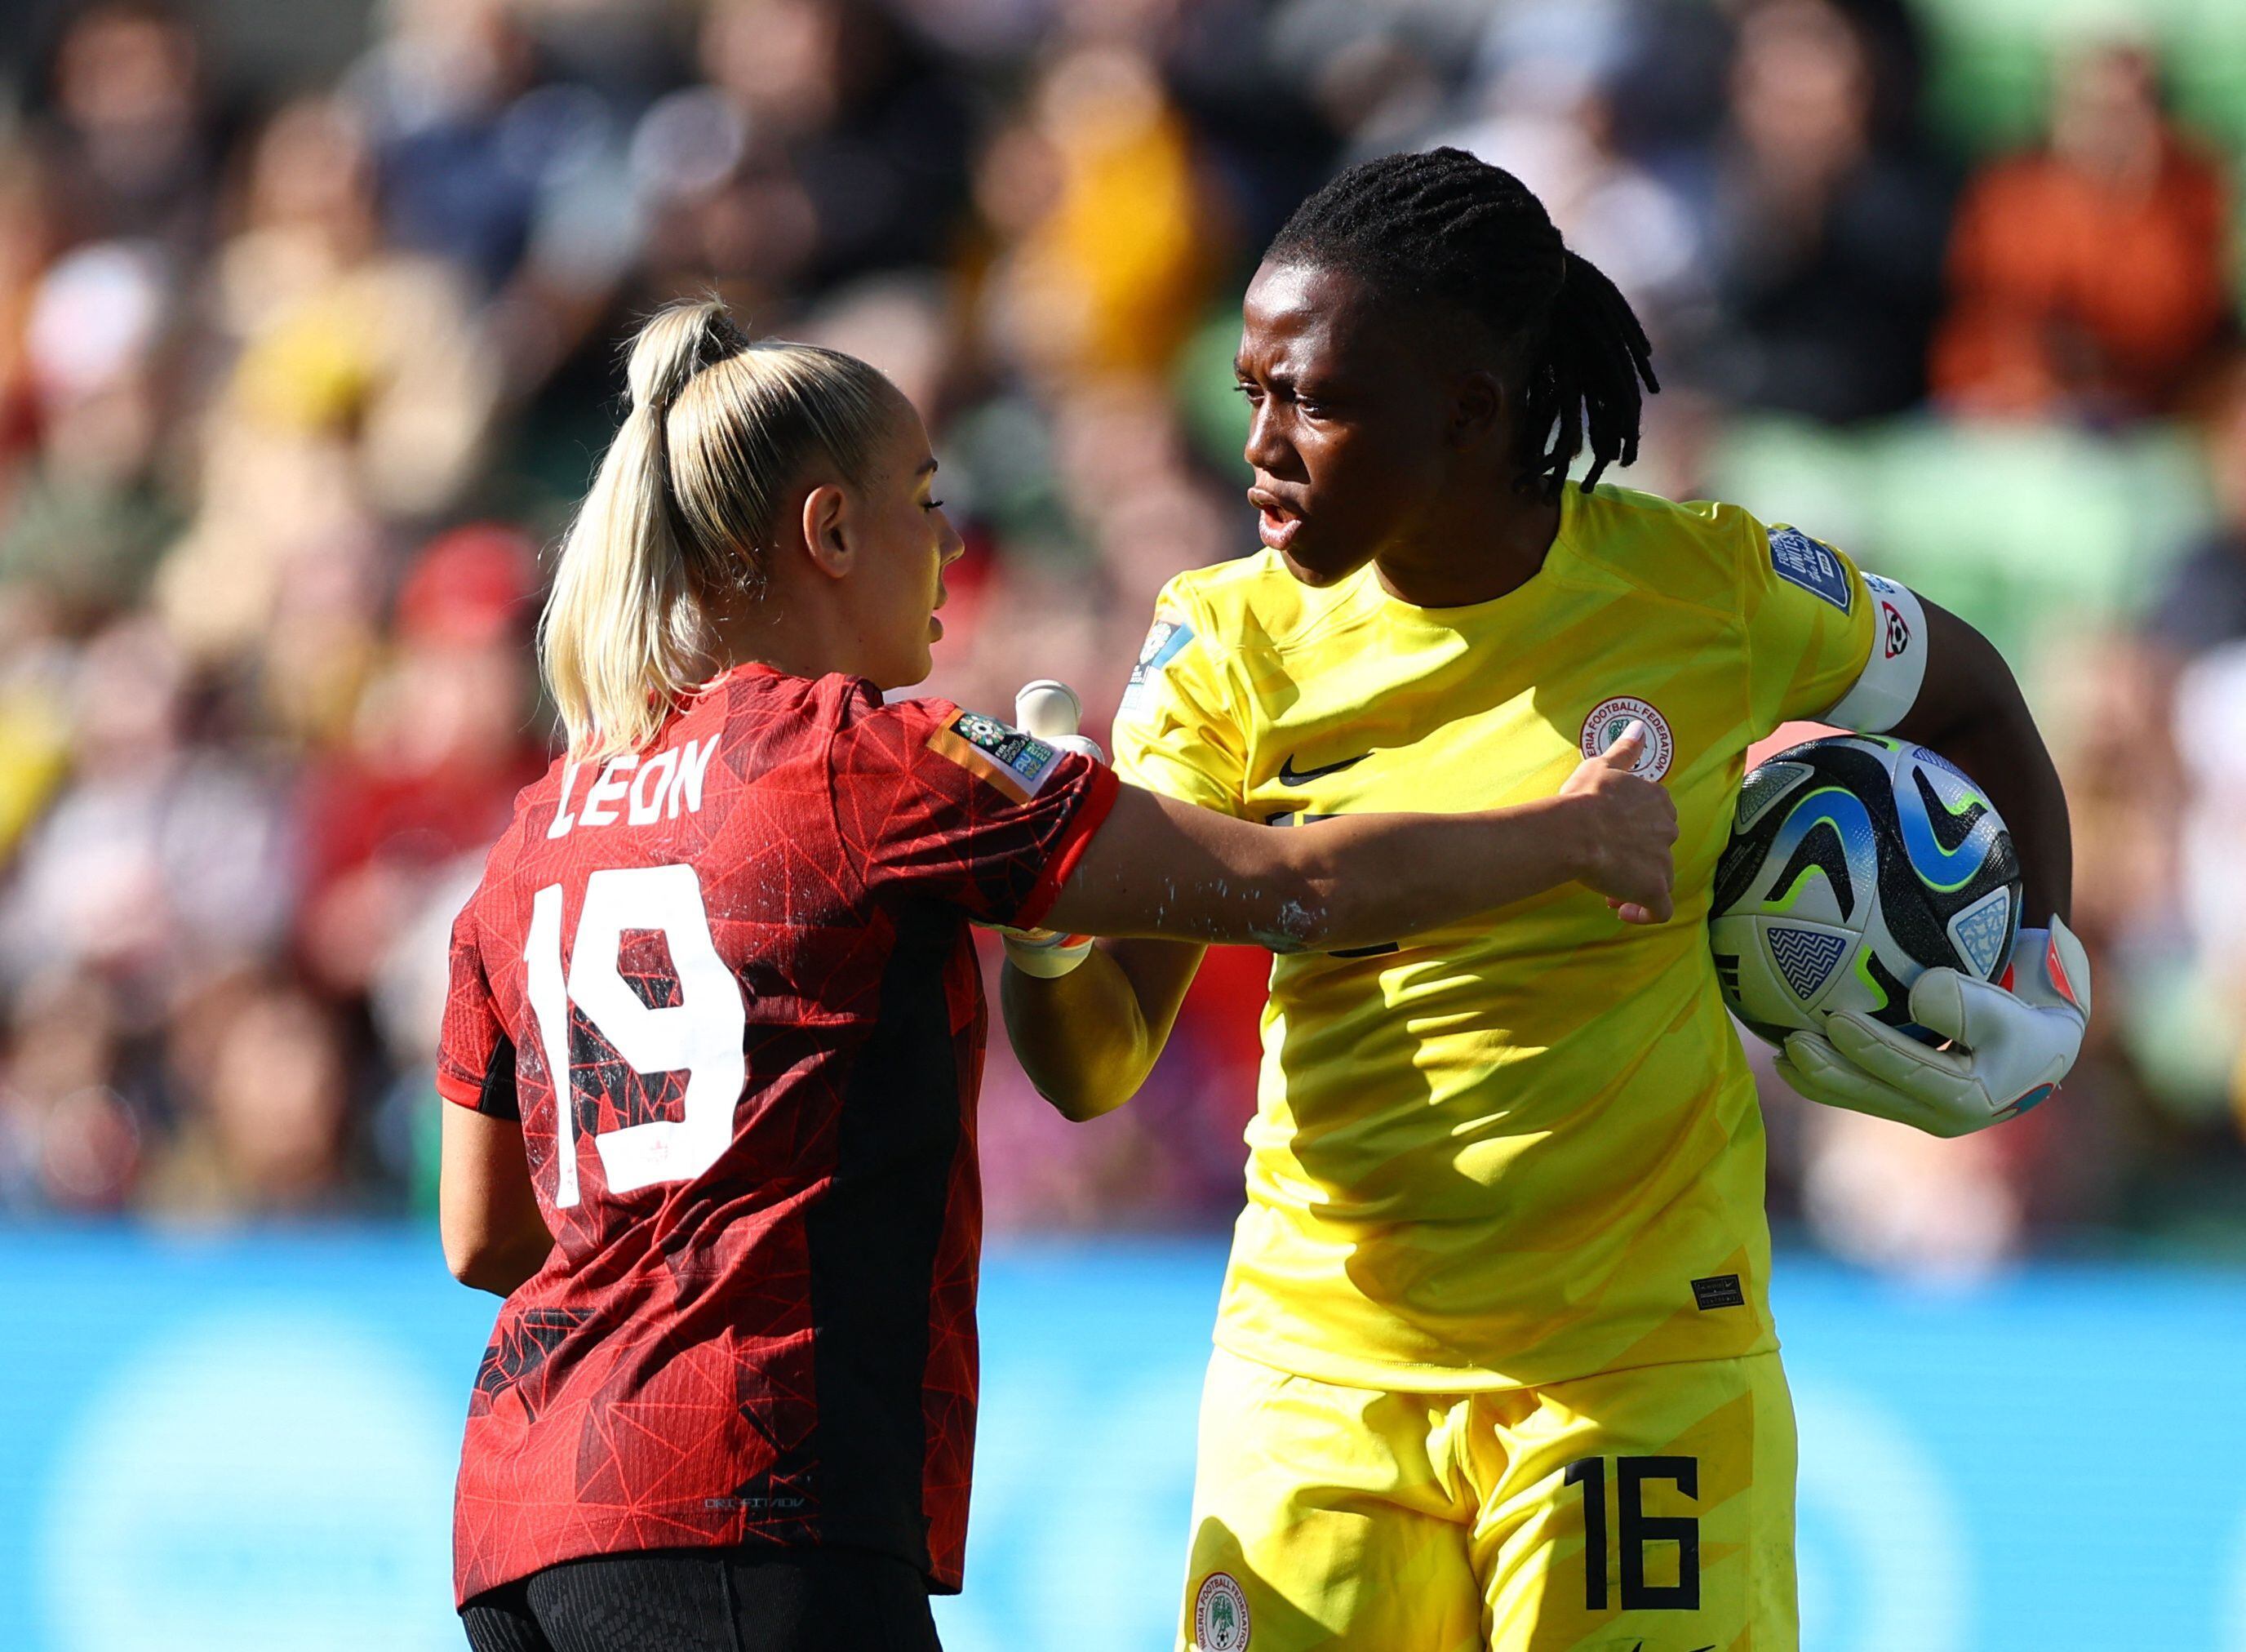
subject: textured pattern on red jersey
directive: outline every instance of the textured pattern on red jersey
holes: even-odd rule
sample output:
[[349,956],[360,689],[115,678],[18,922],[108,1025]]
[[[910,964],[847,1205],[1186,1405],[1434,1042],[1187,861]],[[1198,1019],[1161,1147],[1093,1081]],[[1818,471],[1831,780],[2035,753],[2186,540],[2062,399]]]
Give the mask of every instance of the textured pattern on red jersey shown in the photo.
[[[856,679],[805,680],[747,666],[696,698],[647,751],[600,771],[562,764],[526,792],[456,929],[437,1082],[447,1100],[521,1121],[537,1198],[558,1242],[548,1266],[504,1305],[472,1394],[456,1511],[456,1587],[461,1599],[579,1554],[692,1545],[847,1543],[902,1555],[944,1591],[959,1587],[976,1397],[974,1304],[981,1225],[972,1118],[986,1024],[969,921],[1035,921],[1114,797],[1113,773],[1084,758],[997,747],[983,723],[940,701],[887,705]],[[983,772],[992,751],[1012,765],[1011,778]]]

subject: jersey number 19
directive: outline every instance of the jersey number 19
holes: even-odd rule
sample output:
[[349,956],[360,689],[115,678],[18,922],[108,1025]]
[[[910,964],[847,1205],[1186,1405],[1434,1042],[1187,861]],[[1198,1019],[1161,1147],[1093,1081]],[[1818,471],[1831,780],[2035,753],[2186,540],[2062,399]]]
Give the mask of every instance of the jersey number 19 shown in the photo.
[[[650,1120],[593,1134],[609,1190],[618,1194],[699,1175],[717,1161],[732,1139],[735,1107],[745,1081],[745,1009],[738,981],[717,952],[697,872],[689,865],[597,870],[589,877],[564,981],[562,941],[563,889],[557,882],[536,892],[525,951],[528,996],[555,1099],[556,1207],[575,1207],[581,1200],[570,1042],[572,1005],[624,1063],[641,1075],[687,1071],[679,1118]],[[670,954],[679,1002],[657,1009],[644,1003],[618,968],[621,939],[626,930],[660,932]]]

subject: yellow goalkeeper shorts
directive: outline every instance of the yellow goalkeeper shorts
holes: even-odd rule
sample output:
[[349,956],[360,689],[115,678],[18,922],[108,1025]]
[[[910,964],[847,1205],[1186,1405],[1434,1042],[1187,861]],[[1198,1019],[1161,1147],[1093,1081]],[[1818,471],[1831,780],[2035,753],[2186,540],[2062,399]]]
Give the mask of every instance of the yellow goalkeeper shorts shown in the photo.
[[1533,1389],[1444,1395],[1351,1389],[1289,1374],[1218,1349],[1210,1366],[1201,1412],[1192,1553],[1179,1645],[1194,1652],[1793,1652],[1799,1644],[1793,1540],[1797,1445],[1791,1402],[1778,1355],[1634,1369]]

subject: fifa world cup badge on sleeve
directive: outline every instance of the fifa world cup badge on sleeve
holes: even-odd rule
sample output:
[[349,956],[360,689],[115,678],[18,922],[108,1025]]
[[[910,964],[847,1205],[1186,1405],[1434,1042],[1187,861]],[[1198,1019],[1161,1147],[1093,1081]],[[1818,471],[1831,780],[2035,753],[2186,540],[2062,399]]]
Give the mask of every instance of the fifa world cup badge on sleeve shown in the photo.
[[1211,1573],[1195,1594],[1194,1652],[1244,1652],[1250,1643],[1251,1624],[1247,1600],[1242,1586],[1228,1572]]
[[1180,615],[1162,610],[1156,615],[1130,676],[1120,708],[1127,713],[1143,709],[1147,695],[1147,685],[1154,674],[1160,670],[1192,641],[1194,634],[1190,625]]
[[963,710],[950,723],[936,731],[928,746],[986,779],[1018,802],[1026,802],[1038,792],[1052,770],[1057,755],[1053,747],[990,717]]
[[1841,559],[1829,547],[1793,527],[1780,526],[1768,529],[1768,540],[1773,571],[1780,577],[1808,591],[1845,612],[1850,609],[1853,592]]

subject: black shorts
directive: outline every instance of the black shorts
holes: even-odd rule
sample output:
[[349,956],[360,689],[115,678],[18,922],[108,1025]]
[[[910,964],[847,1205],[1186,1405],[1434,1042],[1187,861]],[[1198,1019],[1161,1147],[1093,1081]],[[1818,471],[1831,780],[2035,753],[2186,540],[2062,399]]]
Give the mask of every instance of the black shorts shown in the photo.
[[904,1560],[858,1549],[804,1547],[761,1549],[681,1549],[594,1557],[563,1562],[473,1598],[460,1613],[473,1652],[940,1652],[923,1574]]

